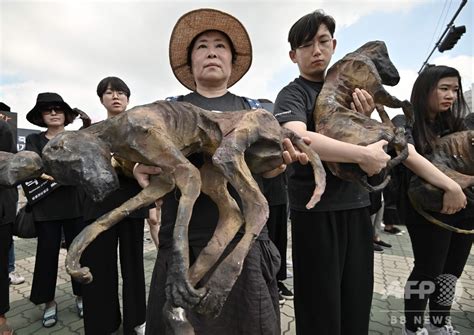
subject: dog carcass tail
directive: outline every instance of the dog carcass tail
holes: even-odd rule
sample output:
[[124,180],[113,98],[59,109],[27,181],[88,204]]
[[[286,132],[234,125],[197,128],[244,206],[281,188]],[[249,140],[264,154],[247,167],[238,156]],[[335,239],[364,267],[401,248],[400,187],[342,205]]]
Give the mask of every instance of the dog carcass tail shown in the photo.
[[282,127],[283,131],[283,138],[289,138],[292,143],[297,149],[306,154],[313,169],[315,181],[315,188],[312,196],[306,206],[307,209],[313,208],[316,204],[316,203],[320,201],[321,197],[324,192],[326,184],[326,173],[319,156],[310,146],[305,143],[303,139],[294,132],[292,130]]
[[409,196],[411,204],[416,211],[428,221],[450,231],[462,234],[474,234],[474,229],[472,230],[468,230],[462,229],[446,224],[439,220],[435,218],[427,212],[415,201]]

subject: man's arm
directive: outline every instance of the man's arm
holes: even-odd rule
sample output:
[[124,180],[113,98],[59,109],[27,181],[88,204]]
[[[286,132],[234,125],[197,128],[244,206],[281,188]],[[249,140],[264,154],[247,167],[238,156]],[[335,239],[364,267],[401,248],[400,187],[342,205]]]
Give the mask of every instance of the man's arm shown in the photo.
[[309,138],[311,147],[318,153],[323,161],[346,163],[356,163],[370,176],[379,173],[386,165],[391,157],[385,153],[383,147],[389,142],[382,140],[367,146],[362,146],[348,143],[336,140],[315,132],[308,131],[305,123],[298,121],[291,121],[283,124],[283,126],[295,132],[300,136]]

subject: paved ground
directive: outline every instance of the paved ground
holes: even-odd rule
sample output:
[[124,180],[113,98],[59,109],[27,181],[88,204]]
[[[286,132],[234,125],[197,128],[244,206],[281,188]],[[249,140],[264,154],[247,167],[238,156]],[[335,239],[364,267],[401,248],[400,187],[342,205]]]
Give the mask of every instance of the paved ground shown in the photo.
[[[42,309],[31,303],[28,299],[31,285],[35,259],[36,239],[29,240],[17,239],[15,243],[17,272],[23,275],[26,279],[25,283],[11,287],[10,293],[11,309],[7,315],[11,323],[15,327],[17,335],[38,334],[84,334],[82,320],[77,317],[68,276],[65,271],[64,266],[65,251],[61,250],[60,267],[56,293],[59,311],[59,323],[51,329],[44,329],[41,324]],[[403,287],[408,276],[413,263],[413,258],[408,233],[401,236],[390,236],[383,234],[382,238],[394,246],[390,249],[386,249],[383,254],[376,253],[374,262],[375,272],[375,283],[371,317],[370,334],[388,335],[393,334],[401,334],[401,330],[403,303],[402,297]],[[474,334],[474,247],[465,270],[458,284],[452,318],[453,323],[462,334]],[[282,334],[290,335],[295,333],[295,325],[293,305],[291,301],[287,301],[281,310],[282,322]],[[145,261],[146,280],[149,284],[156,254],[153,243],[145,243]],[[291,279],[287,279],[288,286],[292,285]]]

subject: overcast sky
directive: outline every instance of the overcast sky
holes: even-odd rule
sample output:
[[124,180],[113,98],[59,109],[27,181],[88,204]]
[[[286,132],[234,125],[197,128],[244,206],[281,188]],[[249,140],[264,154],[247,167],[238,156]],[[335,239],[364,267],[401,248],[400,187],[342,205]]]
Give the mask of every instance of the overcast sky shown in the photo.
[[[289,59],[287,37],[289,28],[300,17],[316,9],[322,9],[335,18],[337,23],[335,36],[338,42],[333,62],[370,40],[386,41],[391,59],[401,74],[401,83],[387,90],[401,99],[409,99],[412,85],[422,64],[460,5],[461,0],[385,0],[277,1],[158,1],[86,1],[17,1],[0,0],[0,101],[7,103],[18,116],[18,127],[23,128],[37,128],[26,121],[25,115],[34,105],[38,92],[57,92],[72,106],[84,110],[96,121],[105,118],[105,111],[95,93],[98,82],[105,76],[118,76],[127,82],[132,92],[130,106],[144,104],[170,96],[188,93],[173,76],[168,62],[168,47],[171,31],[178,18],[189,10],[206,7],[223,10],[237,17],[246,27],[252,40],[254,53],[252,67],[243,79],[230,89],[233,93],[250,97],[274,99],[280,89],[298,75],[297,68]],[[472,32],[473,12],[472,0],[468,2],[454,23],[458,26],[466,25],[467,30],[453,50],[442,53],[435,51],[429,63],[452,65],[460,70],[465,91],[471,87],[473,80],[473,36]],[[75,122],[70,128],[77,128],[80,122]]]

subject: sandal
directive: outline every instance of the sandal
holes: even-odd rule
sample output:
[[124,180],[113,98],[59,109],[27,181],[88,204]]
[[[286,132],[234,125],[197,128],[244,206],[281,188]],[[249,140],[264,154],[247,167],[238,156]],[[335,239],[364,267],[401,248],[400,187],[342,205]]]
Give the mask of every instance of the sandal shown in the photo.
[[83,318],[83,302],[82,298],[78,297],[77,296],[75,301],[76,303],[76,309],[77,313],[80,318]]
[[14,331],[12,327],[7,323],[6,323],[0,326],[0,335],[14,335]]
[[43,317],[42,323],[45,328],[49,328],[55,326],[58,320],[57,317],[57,305],[56,303],[54,307],[52,307],[46,308],[44,312]]

